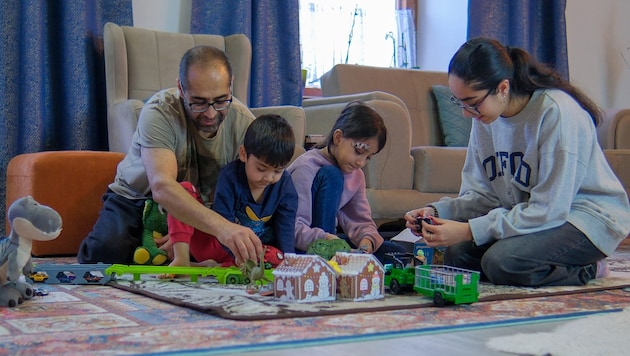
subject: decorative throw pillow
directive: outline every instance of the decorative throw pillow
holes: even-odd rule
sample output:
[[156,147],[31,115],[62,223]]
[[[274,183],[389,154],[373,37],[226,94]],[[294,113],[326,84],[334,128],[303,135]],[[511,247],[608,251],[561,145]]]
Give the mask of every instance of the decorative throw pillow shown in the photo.
[[468,144],[472,123],[471,119],[463,116],[461,108],[451,102],[450,97],[452,95],[449,88],[443,85],[433,85],[432,90],[437,103],[439,116],[439,123],[442,133],[444,142],[446,146],[462,147],[466,147]]

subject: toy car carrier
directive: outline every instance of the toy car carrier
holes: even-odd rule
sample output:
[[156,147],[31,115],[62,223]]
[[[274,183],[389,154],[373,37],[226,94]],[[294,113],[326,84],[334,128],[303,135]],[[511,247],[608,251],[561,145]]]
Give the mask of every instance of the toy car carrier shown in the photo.
[[422,265],[416,267],[415,283],[413,289],[418,293],[433,298],[435,306],[444,306],[447,302],[451,302],[455,304],[464,304],[478,302],[478,285],[480,276],[480,272],[443,265]]

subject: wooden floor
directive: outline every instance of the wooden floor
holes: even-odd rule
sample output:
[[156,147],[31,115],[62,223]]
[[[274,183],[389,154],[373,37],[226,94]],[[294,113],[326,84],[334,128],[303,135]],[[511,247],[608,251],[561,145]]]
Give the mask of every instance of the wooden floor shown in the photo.
[[568,321],[551,321],[509,326],[443,333],[367,341],[334,344],[275,350],[241,353],[240,354],[250,356],[293,356],[297,355],[306,356],[315,355],[319,356],[358,355],[364,356],[381,355],[446,355],[450,356],[469,355],[481,355],[488,356],[511,355],[515,354],[495,351],[486,347],[486,343],[491,337],[506,336],[521,333],[549,332]]

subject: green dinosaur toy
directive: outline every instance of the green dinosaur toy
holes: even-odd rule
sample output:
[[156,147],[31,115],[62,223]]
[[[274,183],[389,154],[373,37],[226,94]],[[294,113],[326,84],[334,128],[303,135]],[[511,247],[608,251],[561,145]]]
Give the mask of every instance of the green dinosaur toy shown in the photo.
[[14,307],[26,300],[33,297],[33,289],[30,284],[19,280],[21,275],[29,276],[33,271],[33,266],[31,254],[32,241],[51,241],[61,234],[62,218],[54,209],[40,204],[29,195],[18,199],[10,206],[7,213],[11,231],[8,237],[0,239],[0,306]]
[[167,213],[161,209],[158,203],[150,199],[146,199],[143,215],[143,224],[142,245],[136,248],[133,259],[136,264],[144,265],[149,264],[158,266],[164,264],[168,258],[166,252],[157,246],[156,240],[161,238],[167,234]]
[[307,250],[306,254],[314,254],[320,256],[326,260],[330,260],[337,252],[351,252],[351,248],[347,242],[342,239],[338,238],[329,240],[325,239],[317,239],[310,244]]

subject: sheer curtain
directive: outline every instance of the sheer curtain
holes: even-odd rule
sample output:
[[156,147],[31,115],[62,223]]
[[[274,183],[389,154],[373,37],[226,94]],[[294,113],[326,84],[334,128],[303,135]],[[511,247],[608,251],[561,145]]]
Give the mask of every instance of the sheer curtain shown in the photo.
[[566,5],[566,0],[469,0],[468,38],[482,36],[495,38],[505,45],[524,48],[542,62],[550,65],[556,69],[565,79],[569,79],[565,13]]
[[393,0],[367,2],[352,0],[300,0],[300,38],[303,68],[307,70],[307,86],[320,87],[319,78],[335,65],[341,63],[388,67],[398,67],[411,68],[416,67],[416,42],[414,10]]
[[252,68],[250,82],[249,107],[260,107],[276,105],[301,105],[302,98],[301,71],[299,47],[298,0],[216,0],[210,1],[192,0],[191,33],[202,33],[224,35],[242,33],[248,36],[252,45]]
[[80,149],[107,150],[107,140],[104,65],[102,35],[104,23],[110,21],[128,25],[132,25],[132,9],[131,0],[63,0],[51,1],[29,0],[2,0],[0,5],[0,82],[3,86],[0,98],[0,170],[3,176],[0,180],[0,214],[3,218],[0,228],[5,236],[6,169],[10,158],[22,153],[51,150]]

